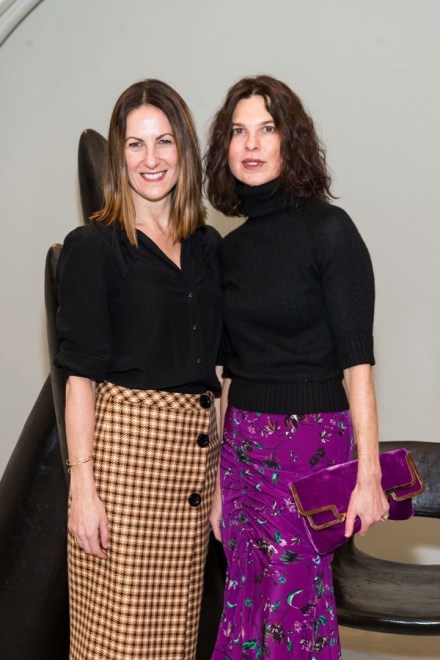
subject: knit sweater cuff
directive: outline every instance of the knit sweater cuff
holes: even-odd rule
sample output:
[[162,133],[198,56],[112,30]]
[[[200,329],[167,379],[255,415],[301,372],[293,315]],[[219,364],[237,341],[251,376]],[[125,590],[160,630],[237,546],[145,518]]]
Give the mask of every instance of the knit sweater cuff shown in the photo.
[[373,335],[362,335],[353,337],[346,338],[337,342],[337,350],[341,369],[346,369],[361,364],[367,364],[374,365],[375,363],[373,344]]

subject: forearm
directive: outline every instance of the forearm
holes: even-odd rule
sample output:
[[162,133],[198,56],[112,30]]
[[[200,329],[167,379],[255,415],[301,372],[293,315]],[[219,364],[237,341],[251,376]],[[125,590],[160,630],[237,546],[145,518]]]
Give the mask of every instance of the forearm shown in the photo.
[[367,364],[361,364],[350,368],[344,371],[354,432],[357,445],[358,457],[358,482],[370,479],[379,479],[381,474],[379,461],[378,440],[378,426],[377,411],[372,368]]
[[369,527],[374,523],[384,518],[388,513],[389,505],[381,487],[381,472],[379,460],[377,411],[375,398],[373,377],[371,366],[367,364],[363,364],[348,369],[344,372],[347,388],[353,427],[358,449],[358,469],[356,485],[351,495],[346,519],[345,536],[352,536],[356,517],[360,517],[361,523],[360,535],[365,535]]
[[[216,477],[216,482],[210,516],[209,518],[214,535],[217,540],[221,542],[221,528],[222,512],[221,491],[220,468],[220,461],[219,464]],[[222,391],[220,399],[216,400],[217,407],[218,423],[220,439],[222,440],[223,437],[224,421],[225,414],[228,403],[228,393],[231,380],[227,378],[222,380]]]
[[[228,404],[228,395],[231,379],[227,378],[223,379],[220,374],[218,374],[222,384],[221,397],[218,399],[216,399],[216,409],[218,428],[220,440],[222,441],[223,437],[224,427],[224,423],[225,415]],[[220,488],[220,469],[218,469],[217,474],[216,488],[219,492]]]
[[231,379],[227,378],[223,378],[223,366],[216,366],[216,373],[219,380],[221,384],[221,396],[215,400],[216,413],[219,436],[222,440],[224,425],[224,421],[226,410],[228,403],[228,395]]
[[225,414],[226,414],[226,410],[228,406],[228,395],[231,382],[231,378],[224,378],[223,383],[222,390],[220,402],[220,420],[221,434],[223,437]]
[[93,468],[93,460],[87,460],[74,465],[75,462],[92,456],[95,426],[95,397],[96,383],[86,378],[70,376],[66,386],[66,427],[69,456],[69,461],[72,465],[70,486],[71,502],[69,513],[68,529],[73,538],[81,545],[85,552],[93,554],[104,560],[107,555],[106,551],[109,541],[109,530],[108,521],[104,505],[98,495],[94,479]]
[[[221,414],[221,395],[220,397],[216,397],[215,401],[216,419],[217,423],[217,427],[219,438],[221,438],[222,431]],[[223,367],[219,365],[215,368],[216,374],[222,389],[223,387],[223,375],[222,377]]]
[[[95,397],[96,383],[86,378],[74,376],[70,376],[67,381],[66,388],[66,409],[65,413],[67,442],[70,463],[74,463],[78,460],[92,456],[95,426]],[[94,490],[93,461],[89,461],[71,466],[71,491],[73,495],[80,492]]]

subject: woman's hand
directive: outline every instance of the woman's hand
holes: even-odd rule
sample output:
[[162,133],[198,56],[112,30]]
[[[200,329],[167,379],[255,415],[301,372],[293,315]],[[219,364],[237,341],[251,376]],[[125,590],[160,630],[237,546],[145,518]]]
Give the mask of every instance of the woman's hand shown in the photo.
[[106,551],[108,547],[109,536],[108,521],[104,505],[98,496],[96,492],[92,495],[72,495],[70,506],[68,525],[69,532],[80,545],[86,553],[92,554],[102,559],[107,557]]
[[375,523],[385,519],[389,511],[389,504],[380,485],[380,479],[370,479],[364,483],[358,482],[352,492],[347,513],[345,528],[345,536],[348,537],[352,536],[356,517],[359,517],[361,521],[361,527],[359,531],[359,536],[365,536],[370,526]]

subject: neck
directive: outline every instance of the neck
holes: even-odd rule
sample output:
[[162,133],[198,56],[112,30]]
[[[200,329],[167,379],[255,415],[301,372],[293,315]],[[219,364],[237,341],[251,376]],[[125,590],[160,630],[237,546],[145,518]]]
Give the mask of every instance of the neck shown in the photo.
[[163,234],[168,233],[171,226],[170,211],[170,205],[168,201],[162,200],[160,202],[156,202],[153,204],[144,203],[144,204],[135,203],[135,209],[136,227],[143,230],[148,230],[157,231]]
[[274,180],[261,185],[252,187],[237,181],[235,189],[243,204],[244,215],[251,217],[257,217],[269,215],[276,213],[293,205],[296,205],[292,197],[284,193],[279,190],[279,179]]
[[136,214],[136,226],[139,228],[150,228],[157,229],[162,232],[167,232],[170,228],[170,223],[169,218],[165,219],[161,219],[150,217],[141,217]]

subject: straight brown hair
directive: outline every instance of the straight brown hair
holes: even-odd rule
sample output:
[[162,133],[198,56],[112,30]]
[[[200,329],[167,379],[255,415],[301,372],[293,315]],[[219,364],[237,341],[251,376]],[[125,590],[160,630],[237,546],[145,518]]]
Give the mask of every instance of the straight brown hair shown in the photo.
[[164,112],[170,123],[176,142],[179,159],[179,175],[177,183],[172,192],[170,223],[172,237],[177,241],[186,238],[199,228],[205,224],[206,210],[203,203],[202,192],[202,170],[199,144],[191,112],[183,99],[171,86],[157,79],[146,79],[131,86],[122,93],[115,105],[110,122],[103,188],[104,198],[104,207],[92,215],[93,220],[109,224],[119,221],[132,245],[137,245],[135,222],[135,210],[125,164],[125,148],[127,117],[131,111],[143,105],[152,105]]

